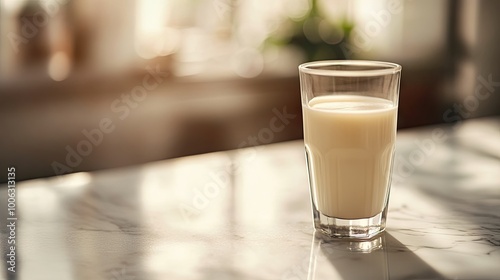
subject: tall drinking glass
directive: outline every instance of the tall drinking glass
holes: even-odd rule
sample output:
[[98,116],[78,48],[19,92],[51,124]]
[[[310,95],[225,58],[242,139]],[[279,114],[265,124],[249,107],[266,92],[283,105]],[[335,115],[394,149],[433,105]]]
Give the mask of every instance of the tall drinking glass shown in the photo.
[[370,61],[321,61],[305,63],[299,66],[302,106],[304,126],[304,139],[314,224],[315,229],[327,237],[336,238],[369,239],[384,231],[386,220],[396,139],[397,115],[401,66],[393,63]]

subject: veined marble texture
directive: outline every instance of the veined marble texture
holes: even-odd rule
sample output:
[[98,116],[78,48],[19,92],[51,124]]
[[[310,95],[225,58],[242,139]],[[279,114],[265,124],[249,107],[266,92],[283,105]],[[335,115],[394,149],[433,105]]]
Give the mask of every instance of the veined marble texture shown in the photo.
[[[207,154],[100,172],[70,174],[65,176],[17,182],[16,274],[7,272],[7,228],[2,226],[1,233],[3,261],[0,265],[0,279],[32,280],[85,279],[127,280],[146,279],[408,279],[500,279],[500,118],[468,120],[462,123],[404,130],[399,131],[386,233],[369,242],[328,242],[314,236],[302,140],[232,151]],[[4,224],[7,217],[7,187],[1,186],[1,218]]]

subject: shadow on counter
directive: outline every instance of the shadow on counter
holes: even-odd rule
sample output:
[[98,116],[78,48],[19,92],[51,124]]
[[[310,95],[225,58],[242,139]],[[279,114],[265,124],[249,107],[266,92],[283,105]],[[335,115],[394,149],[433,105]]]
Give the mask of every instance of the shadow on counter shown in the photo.
[[386,232],[377,238],[367,241],[326,241],[320,237],[317,233],[313,236],[308,276],[307,280],[322,279],[330,279],[333,277],[339,277],[339,279],[442,279],[444,277],[389,233]]

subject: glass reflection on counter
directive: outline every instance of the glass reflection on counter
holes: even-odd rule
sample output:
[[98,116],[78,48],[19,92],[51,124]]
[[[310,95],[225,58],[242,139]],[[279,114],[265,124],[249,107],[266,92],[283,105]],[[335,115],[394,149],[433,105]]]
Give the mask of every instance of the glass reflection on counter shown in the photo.
[[307,280],[332,279],[443,279],[443,276],[430,265],[421,259],[418,255],[413,252],[419,248],[409,248],[402,243],[390,233],[386,232],[373,239],[359,241],[326,239],[320,234],[316,232],[313,236],[309,264],[307,275]]
[[307,280],[323,279],[334,276],[339,279],[389,279],[389,269],[385,245],[385,233],[373,239],[360,241],[350,240],[326,240],[320,233],[315,233],[312,240],[310,262]]

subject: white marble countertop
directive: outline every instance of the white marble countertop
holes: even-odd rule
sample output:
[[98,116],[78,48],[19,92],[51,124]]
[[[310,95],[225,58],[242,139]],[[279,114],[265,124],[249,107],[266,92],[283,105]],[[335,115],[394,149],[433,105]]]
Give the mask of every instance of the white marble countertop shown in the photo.
[[235,151],[214,153],[170,160],[122,169],[90,173],[80,173],[51,178],[16,182],[16,273],[7,272],[9,248],[7,242],[10,232],[5,225],[8,217],[7,185],[0,187],[2,257],[0,279],[32,280],[85,279],[127,280],[146,279],[464,279],[500,279],[500,118],[487,118],[468,121],[454,125],[418,128],[398,132],[397,156],[391,193],[387,232],[372,243],[375,247],[370,253],[353,251],[354,247],[367,245],[344,242],[325,243],[314,237],[302,141],[295,141]]

